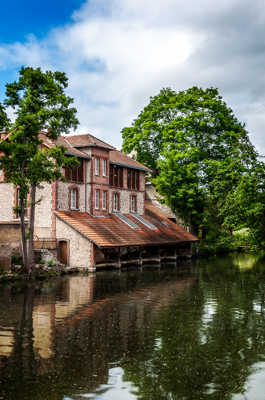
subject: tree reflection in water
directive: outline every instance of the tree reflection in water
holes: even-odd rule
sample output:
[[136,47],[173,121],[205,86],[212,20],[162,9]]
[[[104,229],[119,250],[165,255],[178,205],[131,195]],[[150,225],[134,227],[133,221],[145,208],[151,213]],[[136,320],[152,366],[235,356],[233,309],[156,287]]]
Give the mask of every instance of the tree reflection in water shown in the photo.
[[[264,262],[256,262],[252,270],[246,270],[242,272],[238,269],[238,255],[234,266],[233,258],[223,259],[217,259],[211,263],[202,262],[199,270],[201,274],[199,284],[190,291],[188,296],[178,296],[161,312],[160,317],[153,327],[157,345],[152,348],[148,355],[144,354],[138,358],[134,357],[126,361],[124,368],[126,372],[125,379],[134,383],[137,388],[138,399],[216,399],[232,399],[235,394],[242,394],[236,399],[243,398],[247,391],[247,384],[249,376],[254,373],[259,362],[265,361],[265,333],[264,300],[265,289],[264,278]],[[259,391],[264,391],[262,386]]]
[[201,261],[196,267],[184,270],[168,269],[157,271],[114,273],[110,272],[83,277],[73,277],[16,290],[7,288],[0,293],[0,329],[13,331],[13,345],[1,353],[1,330],[0,335],[0,399],[46,399],[50,400],[95,398],[104,400],[159,399],[197,400],[242,399],[248,394],[248,382],[258,365],[264,368],[265,338],[264,297],[265,293],[264,276],[264,263],[254,260],[252,269],[238,269],[245,261],[236,257]]

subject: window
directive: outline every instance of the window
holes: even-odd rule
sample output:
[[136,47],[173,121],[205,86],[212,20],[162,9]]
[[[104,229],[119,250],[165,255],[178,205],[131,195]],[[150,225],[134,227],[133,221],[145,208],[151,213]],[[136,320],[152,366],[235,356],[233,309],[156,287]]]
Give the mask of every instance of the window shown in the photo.
[[83,183],[84,181],[84,163],[82,159],[79,159],[79,164],[77,167],[73,168],[65,167],[65,177],[68,182]]
[[70,207],[73,211],[74,210],[78,209],[78,193],[77,189],[71,189],[70,192]]
[[137,211],[137,197],[134,195],[133,194],[130,198],[130,212],[136,213]]
[[102,209],[105,210],[107,209],[107,191],[103,191],[102,196]]
[[139,183],[140,173],[138,170],[130,169],[128,167],[127,172],[127,183],[128,189],[139,190]]
[[100,164],[100,160],[97,156],[95,159],[95,175],[99,175]]
[[107,161],[108,160],[104,159],[101,161],[103,162],[102,167],[103,172],[102,170],[103,177],[104,175],[106,178],[107,174]]
[[119,211],[120,207],[119,202],[120,204],[119,199],[119,195],[118,193],[114,193],[113,196],[113,211],[115,212]]
[[95,191],[95,209],[99,209],[100,197],[100,191],[101,190],[97,189]]
[[115,165],[110,165],[110,179],[109,181],[111,186],[119,187],[122,188],[123,186],[123,167],[122,167]]

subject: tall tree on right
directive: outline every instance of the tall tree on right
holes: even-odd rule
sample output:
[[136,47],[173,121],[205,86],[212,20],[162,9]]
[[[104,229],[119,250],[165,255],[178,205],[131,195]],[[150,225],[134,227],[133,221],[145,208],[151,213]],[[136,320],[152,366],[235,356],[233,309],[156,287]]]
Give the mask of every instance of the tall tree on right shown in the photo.
[[149,103],[139,115],[130,127],[126,127],[122,130],[123,140],[123,150],[128,153],[135,149],[137,156],[137,160],[144,163],[153,170],[152,179],[157,189],[164,197],[165,201],[172,209],[178,215],[191,227],[194,233],[198,233],[199,229],[203,231],[209,231],[211,225],[218,229],[223,226],[224,217],[222,210],[225,204],[227,195],[237,187],[242,177],[248,174],[255,166],[257,162],[257,154],[249,139],[245,126],[236,118],[232,111],[223,100],[216,88],[209,88],[205,89],[193,87],[185,91],[176,92],[170,88],[162,89],[158,95],[151,98]]

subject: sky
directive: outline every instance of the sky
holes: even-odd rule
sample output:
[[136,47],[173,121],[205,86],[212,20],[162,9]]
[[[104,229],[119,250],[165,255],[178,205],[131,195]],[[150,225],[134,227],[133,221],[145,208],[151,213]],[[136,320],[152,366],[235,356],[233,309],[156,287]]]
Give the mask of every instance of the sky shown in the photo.
[[202,87],[217,87],[224,100],[233,110],[238,119],[245,123],[251,139],[260,154],[265,154],[265,8],[263,0],[224,0],[220,1],[204,0],[57,0],[41,2],[30,0],[10,0],[1,4],[0,43],[0,101],[4,100],[5,84],[14,81],[21,66],[40,67],[44,69],[65,71],[69,79],[67,93],[74,98],[80,124],[76,133],[91,133],[120,149],[122,143],[121,129],[131,124],[149,100],[150,96],[155,96],[163,87],[170,87],[177,91],[187,89],[195,85]]

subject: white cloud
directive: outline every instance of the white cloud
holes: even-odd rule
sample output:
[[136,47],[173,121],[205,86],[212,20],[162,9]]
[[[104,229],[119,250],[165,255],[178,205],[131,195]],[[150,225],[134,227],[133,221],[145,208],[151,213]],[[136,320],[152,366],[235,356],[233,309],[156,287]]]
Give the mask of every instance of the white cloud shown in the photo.
[[263,113],[265,79],[263,75],[265,56],[264,50],[265,14],[261,0],[253,0],[251,9],[247,0],[226,0],[214,3],[210,0],[160,0],[143,2],[139,0],[94,0],[86,3],[74,13],[73,22],[65,27],[51,31],[46,39],[39,42],[31,36],[26,43],[18,43],[0,48],[0,68],[10,68],[21,64],[61,70],[66,72],[69,79],[69,90],[75,101],[81,123],[80,132],[89,131],[120,147],[121,142],[120,129],[132,122],[151,96],[157,94],[162,87],[171,87],[177,90],[184,89],[194,85],[219,87],[224,98],[239,115],[241,119],[247,121],[253,140],[260,150],[265,149],[263,134],[265,119],[259,116]]

